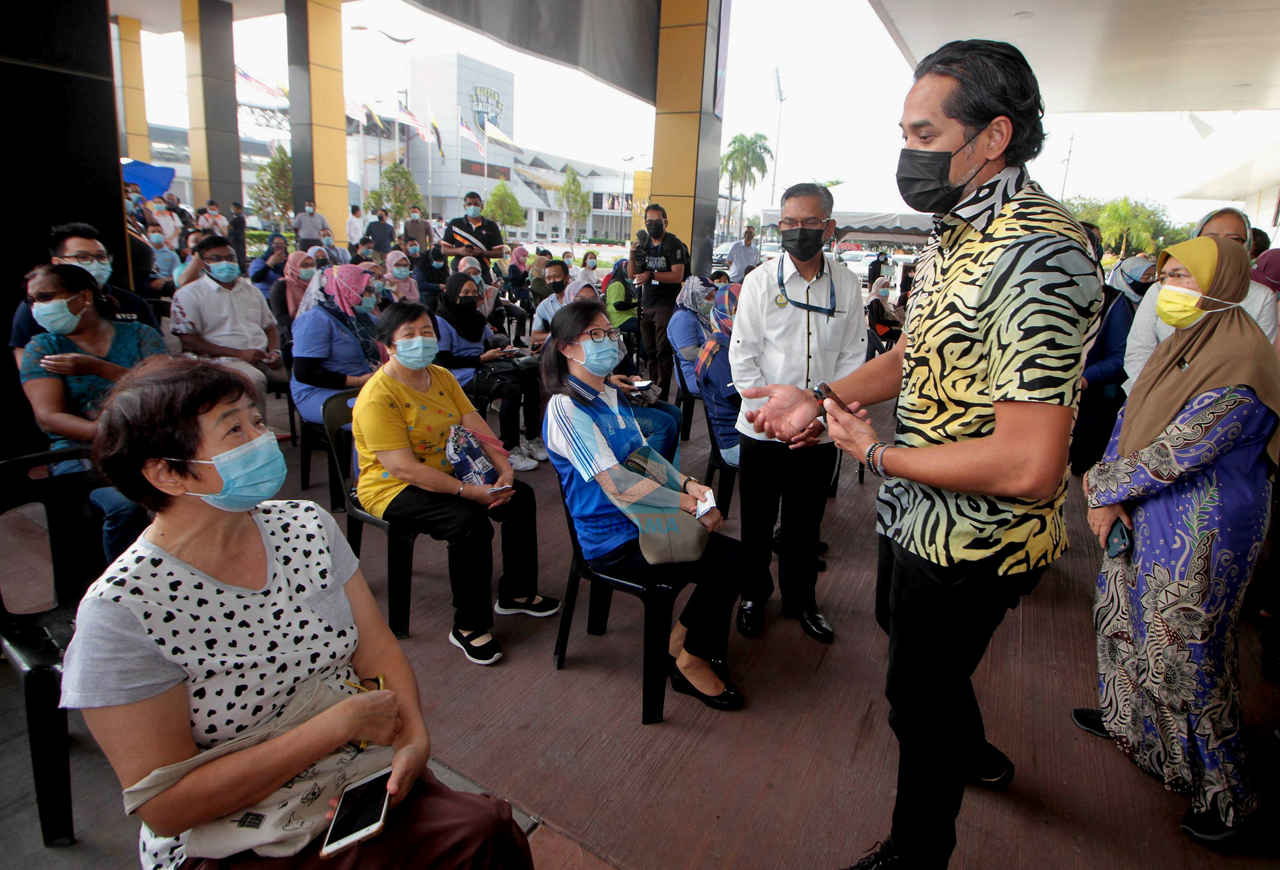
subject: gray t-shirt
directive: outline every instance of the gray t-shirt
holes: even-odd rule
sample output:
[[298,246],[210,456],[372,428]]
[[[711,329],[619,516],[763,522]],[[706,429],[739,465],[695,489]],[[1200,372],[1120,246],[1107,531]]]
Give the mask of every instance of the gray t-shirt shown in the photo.
[[[87,591],[77,610],[76,630],[64,659],[61,706],[68,708],[115,706],[146,700],[186,681],[193,741],[203,751],[274,716],[287,705],[297,683],[315,674],[338,691],[353,692],[343,681],[356,679],[350,665],[359,638],[344,587],[358,569],[358,561],[330,514],[308,501],[267,501],[252,512],[268,554],[268,576],[257,590],[223,583],[140,537]],[[183,863],[185,834],[172,838],[158,836],[142,825],[140,849],[142,865],[150,870],[163,870]]]

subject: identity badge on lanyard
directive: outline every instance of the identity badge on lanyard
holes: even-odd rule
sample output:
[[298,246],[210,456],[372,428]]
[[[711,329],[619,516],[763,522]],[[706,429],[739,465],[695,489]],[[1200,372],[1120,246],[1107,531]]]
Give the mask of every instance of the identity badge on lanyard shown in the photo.
[[[836,293],[834,285],[834,274],[828,274],[830,290],[829,306],[825,307],[815,305],[790,299],[786,291],[783,277],[783,273],[786,256],[780,256],[777,277],[779,294],[775,301],[776,306],[783,309],[789,304],[808,312],[822,314],[830,318],[836,313]],[[825,270],[826,260],[823,256],[819,272],[815,279],[820,278]]]

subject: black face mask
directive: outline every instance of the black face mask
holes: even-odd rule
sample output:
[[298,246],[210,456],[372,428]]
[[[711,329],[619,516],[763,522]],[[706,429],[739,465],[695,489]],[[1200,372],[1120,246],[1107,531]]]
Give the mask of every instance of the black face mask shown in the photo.
[[555,294],[559,295],[563,293],[567,286],[567,282],[562,280],[560,281],[555,281],[549,282],[549,286]]
[[950,168],[953,157],[970,144],[982,130],[970,137],[958,150],[949,153],[905,148],[901,151],[896,177],[900,194],[908,206],[917,211],[929,213],[947,213],[961,201],[966,185],[986,164],[986,160],[960,185],[952,185],[950,181]]
[[1132,280],[1126,276],[1122,276],[1125,282],[1133,292],[1140,296],[1144,296],[1148,289],[1153,285],[1154,281]]
[[823,244],[824,229],[809,229],[801,227],[781,231],[781,247],[796,260],[802,262],[810,260],[822,250]]
[[466,297],[459,297],[455,303],[456,307],[463,311],[472,311],[476,310],[478,302],[478,298],[474,296],[470,296]]
[[664,234],[665,228],[662,221],[646,221],[646,229],[651,239],[658,239]]

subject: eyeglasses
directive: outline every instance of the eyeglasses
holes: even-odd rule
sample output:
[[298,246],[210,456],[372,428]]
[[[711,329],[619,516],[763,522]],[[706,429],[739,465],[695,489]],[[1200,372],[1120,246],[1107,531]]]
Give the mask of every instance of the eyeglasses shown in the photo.
[[80,253],[63,255],[59,259],[68,260],[72,260],[81,265],[89,265],[94,262],[108,264],[113,263],[113,257],[105,252],[96,254],[82,252]]
[[201,255],[202,262],[209,264],[225,262],[239,262],[233,253],[232,255]]
[[592,341],[597,342],[607,340],[617,341],[621,339],[621,332],[617,329],[612,328],[608,329],[593,328],[587,331],[583,334],[588,336]]
[[791,230],[800,227],[811,230],[822,229],[829,219],[827,218],[809,218],[802,221],[798,221],[792,218],[784,218],[779,221],[779,228],[783,230]]

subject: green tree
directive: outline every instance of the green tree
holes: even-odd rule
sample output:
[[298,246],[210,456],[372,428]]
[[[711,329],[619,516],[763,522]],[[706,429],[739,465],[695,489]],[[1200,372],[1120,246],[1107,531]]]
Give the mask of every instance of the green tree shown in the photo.
[[383,170],[380,187],[369,190],[366,199],[366,207],[371,213],[385,207],[394,225],[407,219],[411,207],[418,204],[421,200],[420,190],[410,170],[401,163],[392,163]]
[[1154,217],[1149,207],[1142,203],[1123,197],[1106,203],[1099,216],[1097,223],[1102,234],[1104,242],[1113,246],[1119,245],[1119,257],[1125,258],[1131,246],[1136,250],[1150,250],[1153,246]]
[[[748,186],[753,187],[759,179],[763,178],[767,171],[766,159],[773,159],[773,154],[767,144],[767,137],[760,132],[749,136],[745,134],[737,134],[730,141],[728,148],[722,156],[720,169],[722,177],[727,176],[731,186],[738,184],[741,193],[739,201],[744,203]],[[745,209],[740,209],[738,235],[741,237],[745,223]]]
[[505,181],[499,181],[490,193],[489,197],[485,204],[485,210],[488,216],[501,227],[505,235],[510,227],[523,227],[526,223],[526,213],[524,208],[520,206],[514,193]]
[[1064,203],[1076,218],[1080,221],[1098,224],[1103,210],[1107,203],[1103,201],[1086,197],[1077,196],[1065,199]]
[[566,213],[570,234],[570,245],[572,250],[576,235],[575,228],[590,216],[592,208],[590,195],[583,189],[578,175],[572,166],[567,166],[565,174],[565,180],[556,195],[557,206]]
[[249,189],[249,201],[256,214],[265,222],[274,224],[278,227],[286,224],[292,211],[292,178],[291,157],[283,146],[277,146],[276,151],[265,165],[258,170],[255,182]]

